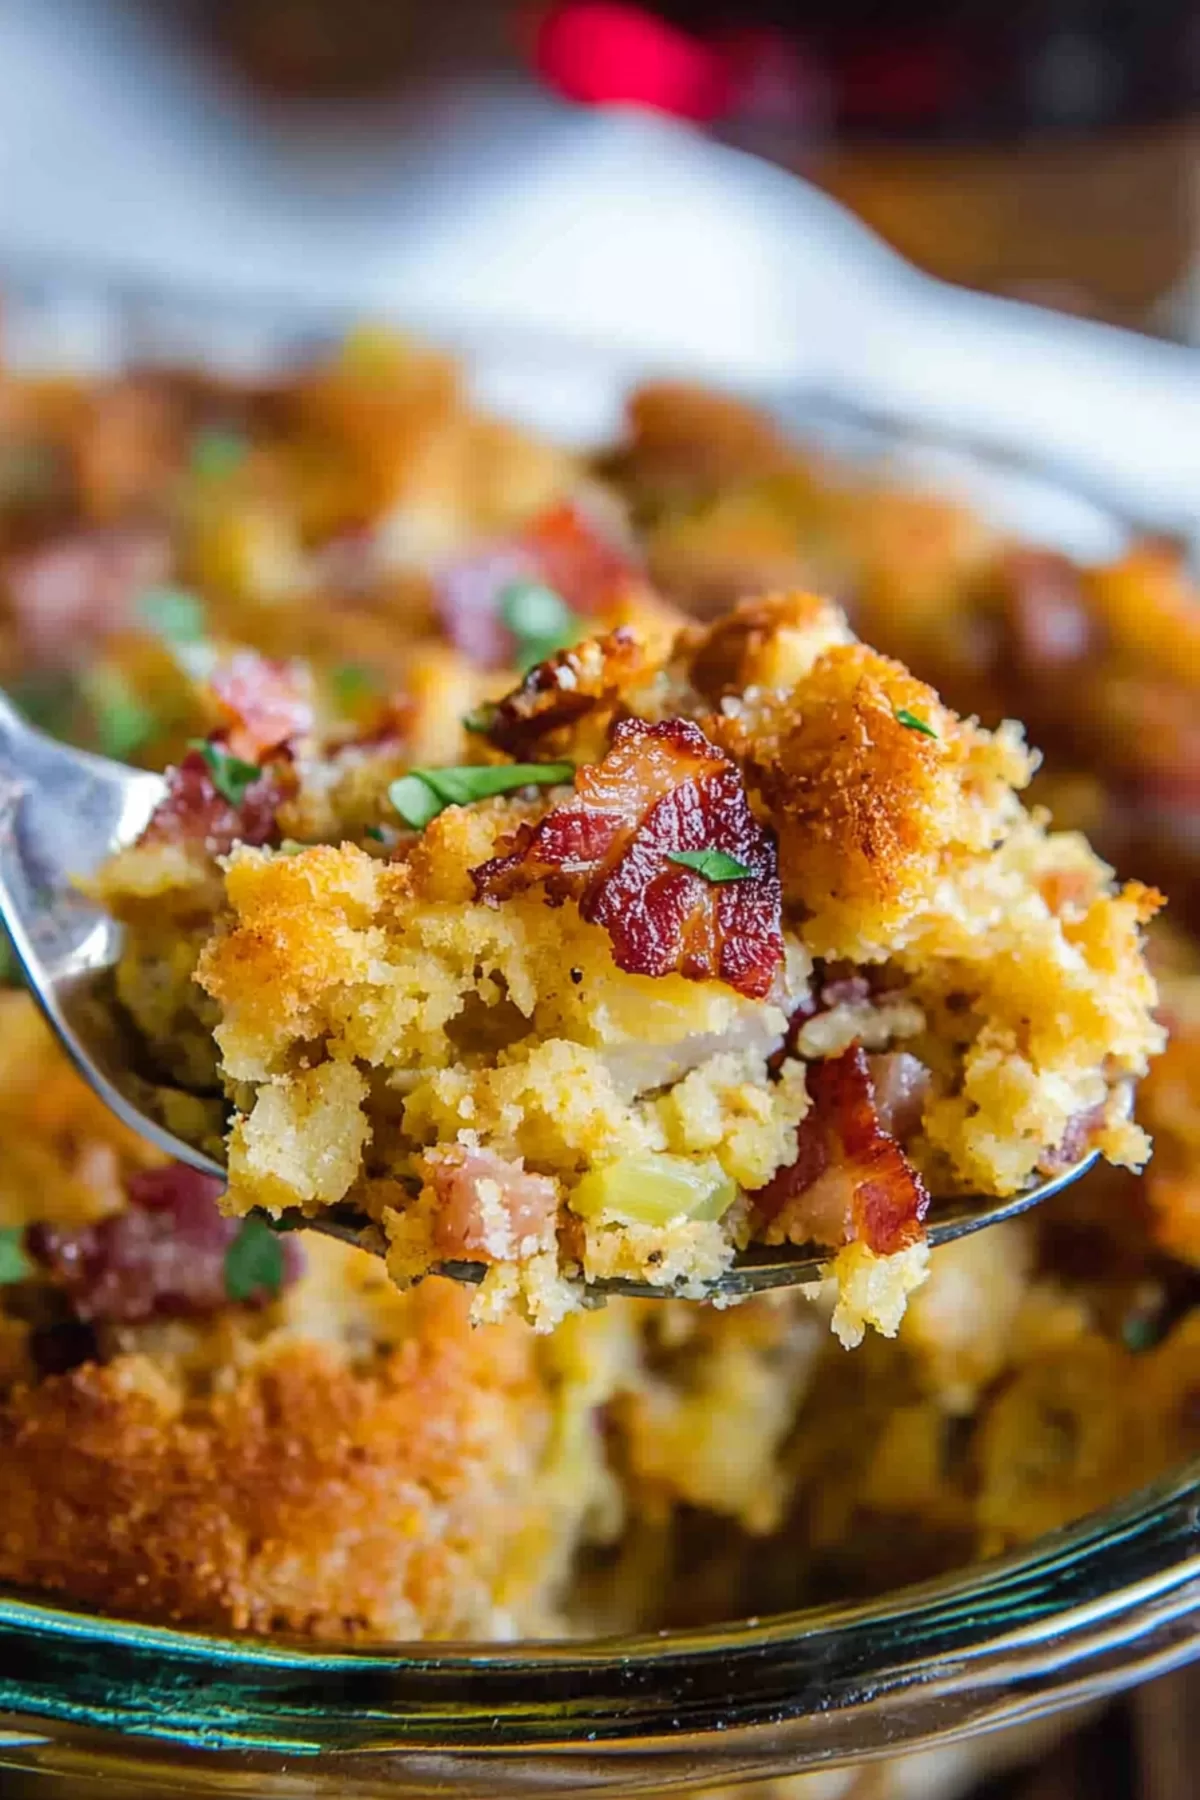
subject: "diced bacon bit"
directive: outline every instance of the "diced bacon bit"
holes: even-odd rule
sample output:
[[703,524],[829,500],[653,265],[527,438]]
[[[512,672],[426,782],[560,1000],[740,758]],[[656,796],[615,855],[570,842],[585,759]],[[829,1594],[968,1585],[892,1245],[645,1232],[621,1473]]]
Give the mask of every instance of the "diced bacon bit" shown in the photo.
[[1047,1175],[1057,1174],[1071,1167],[1086,1155],[1094,1136],[1104,1125],[1108,1103],[1102,1102],[1074,1115],[1069,1121],[1059,1145],[1042,1157],[1038,1170]]
[[223,714],[224,732],[231,753],[251,763],[313,731],[313,706],[301,672],[293,665],[268,659],[250,651],[242,651],[218,666],[209,678],[209,686]]
[[868,1062],[876,1109],[882,1128],[903,1145],[920,1129],[925,1102],[932,1084],[932,1073],[915,1055],[906,1051],[893,1051],[869,1056]]
[[635,568],[627,556],[604,539],[572,503],[564,503],[539,516],[520,536],[485,547],[442,571],[435,582],[435,598],[442,627],[452,644],[480,668],[504,668],[513,664],[515,643],[499,613],[503,592],[515,583],[536,581],[554,589],[572,612],[586,618],[600,614]]
[[824,981],[821,987],[821,1010],[829,1010],[836,1006],[861,1004],[870,1000],[873,991],[870,979],[862,974],[836,975]]
[[1057,916],[1067,909],[1085,907],[1096,896],[1098,879],[1090,869],[1067,869],[1049,871],[1039,878],[1037,886],[1049,910]]
[[543,580],[564,598],[572,610],[586,617],[598,615],[612,599],[614,592],[637,570],[629,555],[606,539],[575,503],[565,501],[539,516],[523,536],[522,542],[534,558]]
[[[216,1206],[222,1183],[180,1164],[134,1173],[127,1179],[128,1209],[74,1233],[45,1225],[34,1226],[27,1235],[28,1250],[64,1290],[77,1319],[86,1322],[132,1323],[156,1317],[212,1313],[231,1305],[225,1282],[225,1255],[242,1226],[239,1220],[225,1217]],[[293,1237],[281,1238],[285,1285],[295,1281],[303,1271],[303,1253]]]
[[1014,654],[1021,672],[1051,676],[1085,661],[1097,646],[1097,624],[1089,612],[1078,568],[1067,557],[1050,551],[1027,550],[1014,553],[1006,560],[1005,607],[1009,638],[1008,651]]
[[511,666],[514,652],[513,638],[500,616],[499,603],[505,589],[517,582],[542,579],[534,558],[518,546],[502,545],[486,548],[448,567],[437,577],[435,595],[439,620],[450,643],[477,667],[495,669]]
[[809,992],[790,1013],[783,1045],[768,1058],[768,1070],[773,1075],[777,1075],[785,1061],[797,1054],[796,1045],[799,1034],[806,1023],[836,1006],[859,1004],[869,1001],[876,990],[876,983],[881,977],[882,971],[865,972],[853,971],[845,964],[828,965],[818,962],[814,968]]
[[290,761],[285,758],[273,760],[247,790],[240,805],[235,807],[217,790],[208,764],[199,750],[190,750],[179,764],[166,772],[167,794],[156,809],[144,834],[144,843],[186,842],[203,845],[213,856],[226,854],[238,842],[257,848],[275,841],[277,834],[277,812],[282,803],[295,791],[295,778]]
[[166,533],[154,527],[82,529],[10,559],[4,572],[6,588],[25,651],[33,661],[51,664],[77,664],[97,642],[130,625],[135,601],[142,591],[167,580],[171,571],[171,547]]
[[889,1255],[910,1246],[923,1236],[923,1222],[930,1200],[922,1180],[880,1118],[868,1058],[857,1043],[836,1057],[808,1066],[811,1108],[799,1127],[797,1157],[751,1197],[761,1230],[768,1230],[772,1241],[836,1245],[859,1240],[876,1254]]
[[369,594],[378,574],[378,553],[379,533],[373,521],[345,526],[313,552],[312,564],[317,583],[327,595],[328,603],[334,606],[347,599],[360,599]]
[[555,1184],[550,1178],[526,1172],[522,1163],[504,1159],[490,1151],[456,1147],[430,1152],[423,1160],[423,1172],[436,1201],[432,1224],[433,1248],[448,1260],[519,1261],[554,1246],[558,1200]]
[[[780,887],[774,841],[751,814],[739,771],[693,722],[676,719],[654,724],[632,718],[617,725],[608,755],[577,772],[574,798],[516,832],[510,852],[471,871],[477,897],[495,904],[542,882],[551,905],[575,898],[583,918],[608,930],[617,967],[627,972],[659,977],[676,971],[691,979],[721,979],[752,999],[764,999],[783,960]],[[745,879],[716,884],[668,859],[673,852],[720,849],[752,871]]]
[[521,761],[544,751],[553,734],[569,730],[589,715],[596,715],[598,723],[606,723],[620,708],[622,693],[651,667],[650,649],[631,627],[623,626],[600,638],[592,639],[562,651],[531,669],[521,684],[497,706],[486,734],[491,744]]

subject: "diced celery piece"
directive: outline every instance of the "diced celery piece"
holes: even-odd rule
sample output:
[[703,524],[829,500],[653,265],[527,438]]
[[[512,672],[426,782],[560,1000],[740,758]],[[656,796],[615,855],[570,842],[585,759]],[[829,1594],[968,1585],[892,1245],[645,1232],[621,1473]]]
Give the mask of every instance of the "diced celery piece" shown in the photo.
[[664,1227],[677,1220],[712,1221],[720,1219],[736,1198],[737,1187],[713,1158],[694,1160],[670,1154],[649,1152],[629,1156],[595,1168],[585,1175],[568,1200],[573,1210],[586,1219],[604,1218],[620,1223]]

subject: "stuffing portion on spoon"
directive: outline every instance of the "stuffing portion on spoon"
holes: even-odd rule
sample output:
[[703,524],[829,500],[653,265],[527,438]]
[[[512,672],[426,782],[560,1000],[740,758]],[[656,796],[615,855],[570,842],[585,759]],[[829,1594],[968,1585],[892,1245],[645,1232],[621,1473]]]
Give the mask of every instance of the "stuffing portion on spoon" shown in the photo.
[[[219,733],[171,778],[173,797],[204,778],[227,807],[253,806],[256,832],[207,844],[203,892],[192,890],[191,954],[232,1117],[227,1208],[313,1214],[348,1203],[377,1220],[401,1285],[455,1261],[487,1263],[476,1316],[518,1310],[546,1329],[581,1302],[582,1281],[623,1276],[695,1295],[749,1243],[820,1243],[840,1289],[833,1327],[850,1344],[870,1325],[892,1333],[926,1268],[925,1224],[943,1197],[1014,1194],[1086,1149],[1136,1167],[1149,1144],[1131,1118],[1132,1087],[1162,1043],[1140,938],[1160,896],[1136,881],[1121,886],[1078,834],[1052,832],[1019,798],[1037,763],[1014,723],[990,732],[957,716],[903,667],[858,642],[834,604],[795,592],[748,601],[711,625],[644,637],[633,623],[551,654],[470,726],[468,761],[396,772],[395,746],[379,753],[372,793],[371,747],[355,746],[354,805],[338,812],[348,753],[304,726],[242,761]],[[162,958],[139,951],[139,932],[162,931],[164,863],[188,851],[188,811],[172,799],[143,842],[108,870],[104,895],[130,928],[124,998],[144,1024],[163,993]],[[239,748],[252,741],[254,708],[242,691]],[[259,831],[263,795],[274,796],[274,827]]]

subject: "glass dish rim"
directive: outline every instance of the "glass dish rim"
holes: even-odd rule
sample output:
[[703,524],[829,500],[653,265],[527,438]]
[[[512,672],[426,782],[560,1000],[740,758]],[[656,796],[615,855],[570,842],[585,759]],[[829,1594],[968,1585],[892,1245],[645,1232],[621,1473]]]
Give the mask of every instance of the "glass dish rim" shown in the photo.
[[[337,1646],[211,1633],[120,1619],[0,1588],[0,1765],[7,1725],[53,1740],[62,1732],[164,1750],[188,1746],[251,1763],[288,1746],[301,1755],[330,1754],[344,1773],[353,1759],[385,1753],[462,1758],[463,1768],[584,1754],[606,1789],[682,1767],[681,1758],[719,1754],[729,1766],[721,1780],[834,1763],[971,1731],[1099,1693],[1192,1654],[1200,1638],[1200,1457],[1116,1503],[1005,1555],[874,1599],[683,1631],[598,1639],[479,1644]],[[994,471],[1025,470],[1133,529],[1127,513],[1060,472],[1021,455],[955,438],[810,388],[770,398],[804,420],[849,425],[890,452],[910,446],[945,449]],[[448,347],[467,356],[501,354],[513,337],[484,327],[476,338],[456,330]],[[597,359],[622,381],[632,378],[608,352],[563,337],[557,354]],[[998,1670],[1035,1667],[1031,1687],[998,1699]],[[304,319],[296,342],[305,349],[345,321]],[[884,1733],[851,1746],[838,1726],[848,1720]],[[275,1700],[283,1676],[299,1684],[282,1713]],[[154,301],[140,288],[131,306],[142,323]],[[604,1746],[619,1746],[622,1773],[606,1768]],[[204,1702],[215,1669],[224,1675],[219,1698]],[[636,1692],[643,1673],[657,1681],[655,1693]],[[824,1671],[821,1695],[810,1690],[815,1666]],[[331,1707],[330,1683],[340,1684],[341,1709]],[[1049,1640],[1058,1643],[1053,1664],[1044,1662]],[[471,1785],[455,1762],[454,1783]],[[461,1689],[485,1696],[481,1709]]]

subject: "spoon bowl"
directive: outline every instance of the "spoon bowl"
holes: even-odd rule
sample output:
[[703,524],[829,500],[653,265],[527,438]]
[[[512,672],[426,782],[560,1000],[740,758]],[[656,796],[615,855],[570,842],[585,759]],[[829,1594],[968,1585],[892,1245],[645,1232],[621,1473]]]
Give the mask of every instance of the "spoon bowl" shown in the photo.
[[[167,789],[163,778],[61,744],[31,727],[0,693],[0,919],[7,929],[27,983],[63,1048],[87,1083],[123,1123],[174,1159],[223,1180],[225,1171],[206,1147],[178,1136],[155,1115],[155,1081],[142,1062],[142,1051],[115,998],[114,975],[121,948],[121,928],[78,887],[112,855],[138,838]],[[826,1248],[753,1246],[738,1254],[732,1266],[704,1289],[704,1298],[731,1298],[819,1281],[832,1253]],[[1077,1180],[1098,1160],[1095,1152],[1034,1186],[1006,1199],[966,1199],[945,1203],[927,1229],[928,1242],[935,1247],[1024,1213]],[[383,1256],[386,1245],[378,1225],[348,1207],[303,1222],[308,1228]],[[589,1294],[671,1298],[675,1289],[616,1278],[589,1283]],[[461,1282],[478,1283],[486,1272],[483,1264],[447,1262],[439,1272]]]

